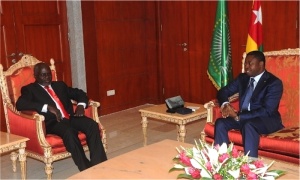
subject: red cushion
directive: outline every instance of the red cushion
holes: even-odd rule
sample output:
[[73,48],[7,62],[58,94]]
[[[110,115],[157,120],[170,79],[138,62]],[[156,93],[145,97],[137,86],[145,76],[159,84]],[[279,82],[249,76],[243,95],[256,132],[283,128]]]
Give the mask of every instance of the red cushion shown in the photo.
[[11,100],[14,105],[21,94],[21,88],[26,85],[35,81],[32,68],[30,65],[29,67],[25,67],[18,70],[12,75],[11,76],[7,76],[7,84],[10,97]]
[[[52,134],[47,134],[46,137],[47,142],[51,145],[52,149],[52,153],[55,154],[59,153],[67,151],[66,150],[66,149],[61,138],[59,136]],[[80,140],[82,145],[86,145],[86,138],[85,134],[84,134],[80,132],[78,135],[78,136]]]
[[[281,130],[271,134],[267,135],[262,135],[260,139],[259,149],[262,149],[267,151],[274,152],[281,154],[291,155],[292,156],[299,157],[299,127],[292,127],[288,128],[285,128]],[[228,133],[230,141],[237,145],[241,145],[242,147],[242,137],[239,131],[235,130],[233,130]],[[205,134],[212,139],[214,139],[214,124],[212,123],[206,123],[205,127],[204,128]]]
[[282,120],[285,127],[294,127],[299,126],[299,69],[299,55],[285,55],[281,56],[280,55],[276,56],[266,56],[266,69],[275,75],[282,80],[283,86],[283,94],[280,102],[279,111],[281,115]]
[[299,127],[289,127],[268,135],[266,136],[262,136],[260,139],[260,148],[269,151],[276,152],[280,154],[285,154],[297,157],[299,157]]

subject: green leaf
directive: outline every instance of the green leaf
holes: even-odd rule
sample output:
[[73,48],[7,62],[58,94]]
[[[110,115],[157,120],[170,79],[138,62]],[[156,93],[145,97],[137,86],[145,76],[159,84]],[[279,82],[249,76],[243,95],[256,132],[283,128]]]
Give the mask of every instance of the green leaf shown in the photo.
[[179,174],[177,177],[177,179],[183,178],[186,179],[193,179],[191,175],[183,174]]
[[180,160],[180,158],[174,157],[173,160],[174,161]]
[[282,170],[269,170],[271,171],[267,171],[270,172],[276,173],[279,175],[274,178],[277,178],[285,174],[286,172]]
[[201,180],[213,180],[213,178],[203,177],[201,177]]
[[182,169],[175,168],[171,168],[169,171],[169,173],[175,171],[180,171],[181,170],[182,172]]

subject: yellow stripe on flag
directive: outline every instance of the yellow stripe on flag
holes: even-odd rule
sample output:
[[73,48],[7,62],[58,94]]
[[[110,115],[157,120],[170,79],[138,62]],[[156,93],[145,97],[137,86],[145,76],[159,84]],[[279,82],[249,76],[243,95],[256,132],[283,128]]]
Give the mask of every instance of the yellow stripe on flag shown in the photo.
[[249,29],[246,47],[246,53],[257,50],[262,51],[263,51],[263,47],[262,30],[262,11],[261,4],[260,0],[253,0],[253,5],[251,11],[251,15]]
[[258,48],[257,44],[253,38],[252,40],[252,38],[248,33],[248,37],[246,47],[246,53],[256,50],[258,50]]

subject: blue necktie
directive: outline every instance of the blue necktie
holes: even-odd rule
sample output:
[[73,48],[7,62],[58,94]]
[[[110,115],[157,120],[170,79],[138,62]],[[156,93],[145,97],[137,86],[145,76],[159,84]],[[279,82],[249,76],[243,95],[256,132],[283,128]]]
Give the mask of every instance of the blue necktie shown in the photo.
[[254,80],[255,82],[254,78],[250,78],[250,82],[248,86],[247,90],[242,106],[242,110],[248,110],[248,108],[250,101],[254,88]]

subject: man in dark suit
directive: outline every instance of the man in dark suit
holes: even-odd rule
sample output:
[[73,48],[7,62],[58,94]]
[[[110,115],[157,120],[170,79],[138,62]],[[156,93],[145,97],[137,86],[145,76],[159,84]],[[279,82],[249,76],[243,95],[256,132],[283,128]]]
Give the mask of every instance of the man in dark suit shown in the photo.
[[[220,145],[223,143],[229,143],[228,131],[232,129],[237,129],[241,131],[245,155],[249,152],[249,157],[258,157],[259,136],[262,134],[270,134],[283,128],[280,114],[278,110],[279,104],[283,91],[283,86],[282,81],[265,69],[265,57],[263,53],[259,51],[252,51],[247,54],[244,65],[245,73],[241,73],[237,78],[224,87],[219,90],[217,94],[217,98],[221,106],[221,111],[223,118],[216,119],[215,128],[215,145]],[[236,93],[239,93],[239,110],[235,110],[228,101],[229,97]]]
[[[75,163],[80,171],[84,170],[103,161],[107,160],[106,154],[104,150],[100,135],[100,131],[97,122],[85,116],[84,115],[84,110],[88,104],[88,98],[85,92],[79,89],[69,87],[62,81],[52,81],[52,76],[51,71],[48,65],[44,63],[39,63],[34,66],[34,76],[37,81],[21,88],[21,95],[17,101],[16,106],[19,111],[26,110],[34,110],[45,117],[46,133],[49,134],[55,134],[61,137],[68,152],[70,152]],[[83,132],[86,136],[88,145],[90,152],[90,161],[86,157],[82,146],[78,137],[78,131]],[[71,100],[75,100],[78,104],[74,113],[73,106]]]

